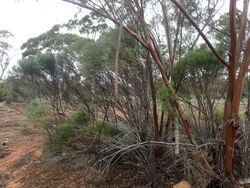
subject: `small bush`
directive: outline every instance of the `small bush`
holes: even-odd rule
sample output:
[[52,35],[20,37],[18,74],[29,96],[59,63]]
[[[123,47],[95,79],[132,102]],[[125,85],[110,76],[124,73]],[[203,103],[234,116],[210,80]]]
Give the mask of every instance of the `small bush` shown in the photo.
[[31,134],[32,130],[31,129],[26,121],[22,121],[24,122],[21,122],[21,132],[23,135],[27,135]]
[[44,129],[47,131],[51,128],[55,122],[55,121],[52,114],[53,114],[53,110],[51,106],[47,100],[43,99],[33,99],[29,104],[27,108],[27,115],[29,119],[31,122],[35,127]]
[[85,110],[81,107],[82,108],[79,108],[73,113],[72,118],[73,123],[83,125],[87,125],[89,123],[90,119],[88,115]]
[[171,90],[165,86],[161,86],[158,90],[157,93],[160,100],[160,102],[162,106],[163,110],[169,114],[174,115],[175,113],[175,111],[173,107],[174,100],[175,102],[174,96]]
[[53,137],[54,138],[56,142],[65,143],[69,142],[74,136],[75,138],[75,133],[73,125],[66,123],[62,123],[64,124],[59,125],[56,129],[54,134]]
[[122,131],[117,127],[116,127],[113,125],[109,123],[105,122],[97,122],[95,126],[93,125],[88,126],[92,129],[93,129],[102,135],[110,137],[114,137],[122,133]]
[[0,102],[3,102],[5,100],[8,93],[6,86],[2,83],[0,83]]
[[58,125],[53,132],[48,138],[47,146],[47,150],[46,153],[50,155],[53,155],[61,153],[61,154],[65,152],[67,150],[71,151],[74,147],[74,145],[77,141],[77,133],[75,130],[73,125],[68,123],[63,123],[59,125]]

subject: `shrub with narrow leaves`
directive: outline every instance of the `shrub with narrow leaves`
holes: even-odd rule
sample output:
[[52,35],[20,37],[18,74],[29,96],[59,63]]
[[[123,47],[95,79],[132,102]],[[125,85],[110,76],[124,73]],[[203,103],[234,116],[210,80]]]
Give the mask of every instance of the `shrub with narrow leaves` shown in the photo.
[[73,113],[72,118],[73,123],[81,125],[87,125],[89,123],[90,119],[88,115],[84,109],[84,108],[81,107],[79,108]]
[[53,110],[50,104],[47,100],[38,98],[33,100],[29,103],[29,104],[27,108],[27,115],[29,119],[31,122],[35,127],[44,129],[48,131],[51,127],[52,128],[55,121],[52,114],[53,114]]
[[54,138],[56,142],[64,143],[69,142],[74,136],[75,138],[75,133],[73,125],[72,125],[68,123],[65,123],[58,125],[53,136],[53,138]]

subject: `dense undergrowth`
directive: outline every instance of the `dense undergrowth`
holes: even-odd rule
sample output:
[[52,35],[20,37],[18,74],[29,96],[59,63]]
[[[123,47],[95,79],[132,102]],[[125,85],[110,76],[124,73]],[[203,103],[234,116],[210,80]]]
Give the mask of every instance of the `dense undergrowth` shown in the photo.
[[[212,131],[208,126],[197,127],[193,129],[195,136],[199,143],[199,148],[194,147],[192,144],[188,144],[186,136],[181,132],[180,141],[180,154],[176,155],[175,150],[176,145],[171,136],[162,140],[155,141],[153,135],[149,134],[151,131],[143,135],[138,128],[126,124],[103,121],[91,122],[90,118],[84,109],[80,107],[68,115],[63,122],[58,123],[52,122],[49,104],[45,100],[37,99],[29,104],[27,113],[30,120],[36,127],[45,130],[48,134],[46,150],[50,157],[59,156],[67,157],[74,153],[79,153],[84,155],[88,160],[90,165],[101,171],[104,177],[117,176],[121,173],[126,173],[126,178],[130,178],[134,186],[166,187],[170,187],[175,183],[184,180],[188,181],[194,187],[229,187],[233,186],[224,174],[221,155],[225,149],[225,144],[220,137],[220,127],[215,127]],[[249,128],[245,125],[240,128],[238,136],[237,149],[235,156],[235,163],[236,167],[235,176],[244,178],[248,177],[249,173],[250,159],[248,154],[250,146]],[[202,163],[197,162],[200,156],[198,150],[202,150],[214,171],[209,171],[205,169]],[[220,121],[221,115],[217,111],[216,121]],[[133,171],[130,176],[125,172],[130,172]]]

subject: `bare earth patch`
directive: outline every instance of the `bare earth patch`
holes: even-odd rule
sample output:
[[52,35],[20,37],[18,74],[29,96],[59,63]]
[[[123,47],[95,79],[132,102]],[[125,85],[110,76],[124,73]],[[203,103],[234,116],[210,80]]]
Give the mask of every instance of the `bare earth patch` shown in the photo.
[[46,136],[40,132],[31,129],[28,133],[23,134],[23,123],[27,118],[25,114],[26,107],[22,104],[0,104],[0,188],[85,188],[98,187],[103,188],[118,187],[122,188],[133,187],[149,187],[147,186],[139,186],[145,183],[138,178],[131,169],[120,169],[106,176],[104,176],[90,163],[86,154],[78,154],[70,156],[56,156],[48,158],[43,155],[44,145],[46,140]]
[[[0,187],[12,188],[17,187],[21,187],[22,182],[20,180],[22,177],[23,173],[26,169],[26,167],[32,160],[41,156],[42,152],[42,146],[44,142],[44,136],[40,134],[36,133],[32,133],[28,135],[23,135],[21,129],[22,131],[22,122],[26,119],[25,114],[25,106],[22,104],[1,104],[0,109],[0,170]],[[28,155],[33,156],[29,160],[25,162],[25,164],[20,167],[15,166],[18,162],[22,161]]]
[[44,159],[43,154],[44,144],[46,140],[46,136],[43,134],[33,130],[29,131],[28,134],[23,135],[23,123],[27,118],[25,114],[26,109],[24,104],[4,104],[0,103],[0,188],[47,188],[45,187],[52,188],[95,187],[109,187],[108,184],[100,173],[89,165],[83,154],[69,159],[64,159],[60,157],[48,158]]

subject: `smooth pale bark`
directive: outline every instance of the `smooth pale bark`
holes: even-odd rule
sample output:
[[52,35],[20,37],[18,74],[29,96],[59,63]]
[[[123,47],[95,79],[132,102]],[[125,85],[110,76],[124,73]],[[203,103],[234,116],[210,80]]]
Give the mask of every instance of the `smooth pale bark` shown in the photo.
[[[166,38],[168,50],[169,61],[170,69],[172,69],[174,65],[174,58],[173,60],[174,56],[173,57],[174,52],[173,49],[171,36],[170,31],[169,20],[167,16],[165,1],[166,0],[164,0],[160,1],[160,2],[162,9],[163,18],[164,24],[163,24],[164,26]],[[175,38],[175,42],[177,39],[178,38]],[[179,27],[179,25],[176,26]],[[177,29],[178,31],[178,28]]]
[[[120,17],[119,30],[117,44],[117,46],[115,58],[115,82],[114,86],[115,88],[114,95],[117,99],[118,95],[119,91],[118,92],[119,85],[118,81],[119,77],[119,57],[121,46],[121,40],[123,27],[122,29],[123,22],[124,16],[123,14],[121,18]],[[122,1],[122,10],[124,6],[124,1]]]
[[118,95],[119,90],[118,92],[118,90],[119,86],[118,88],[119,84],[118,82],[119,76],[119,56],[121,47],[121,43],[122,29],[122,24],[120,24],[119,28],[118,39],[116,52],[115,59],[115,82],[114,86],[115,90],[114,94],[117,99]]
[[[169,68],[169,72],[173,69],[175,60],[176,48],[177,39],[179,34],[179,27],[181,27],[181,24],[177,24],[177,29],[175,37],[173,40],[175,41],[174,45],[174,49],[173,46],[172,38],[171,34],[170,29],[169,19],[167,15],[167,11],[166,4],[165,0],[160,1],[160,2],[162,10],[164,24],[163,24],[164,26],[166,38],[168,50],[168,56]],[[176,142],[175,149],[175,153],[177,156],[180,152],[180,148],[179,129],[179,125],[176,123],[174,123],[174,130],[175,144]],[[169,121],[174,121],[174,118],[168,118]],[[179,23],[180,16],[178,17],[178,21]],[[170,81],[171,83],[171,80]]]
[[175,124],[175,144],[176,142],[175,150],[175,154],[178,155],[180,154],[180,142],[179,129],[179,125],[177,124]]

